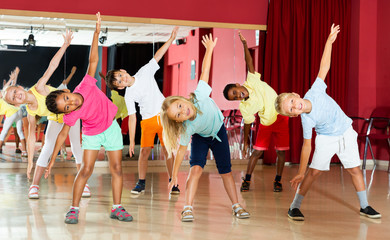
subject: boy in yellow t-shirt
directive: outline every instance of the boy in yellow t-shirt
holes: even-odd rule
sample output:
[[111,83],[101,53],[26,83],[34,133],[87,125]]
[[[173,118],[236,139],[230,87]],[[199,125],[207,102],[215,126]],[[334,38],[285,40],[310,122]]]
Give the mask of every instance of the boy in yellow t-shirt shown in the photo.
[[267,83],[261,80],[261,75],[254,70],[253,61],[246,43],[246,39],[239,32],[239,36],[244,46],[245,59],[248,70],[248,74],[247,79],[243,85],[237,84],[228,84],[223,91],[225,98],[230,101],[241,100],[239,107],[244,119],[244,147],[243,151],[245,154],[248,146],[248,138],[251,125],[255,120],[255,116],[256,112],[260,118],[260,124],[259,129],[254,146],[254,150],[249,159],[246,175],[242,182],[241,191],[244,192],[249,190],[251,176],[258,160],[269,145],[272,135],[275,135],[275,147],[278,158],[276,175],[274,183],[274,192],[278,192],[282,191],[281,178],[285,161],[285,151],[289,149],[289,136],[288,117],[283,116],[278,114],[275,109],[274,104],[277,94]]

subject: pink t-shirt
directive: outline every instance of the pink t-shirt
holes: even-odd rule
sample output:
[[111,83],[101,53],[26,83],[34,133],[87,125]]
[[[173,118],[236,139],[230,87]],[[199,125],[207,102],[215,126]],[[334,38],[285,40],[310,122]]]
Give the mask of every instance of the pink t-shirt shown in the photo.
[[97,135],[103,132],[110,127],[115,117],[117,111],[117,107],[109,99],[96,85],[97,80],[89,75],[86,75],[81,82],[75,89],[73,93],[77,93],[81,94],[84,100],[83,104],[80,109],[64,115],[63,119],[65,124],[72,126],[75,124],[78,119],[82,119],[82,133],[90,136]]

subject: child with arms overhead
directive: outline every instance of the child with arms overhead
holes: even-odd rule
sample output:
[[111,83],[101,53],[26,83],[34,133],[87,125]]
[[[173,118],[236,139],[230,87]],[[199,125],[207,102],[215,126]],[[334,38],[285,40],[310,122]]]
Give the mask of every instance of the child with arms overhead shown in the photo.
[[98,52],[98,42],[101,20],[100,13],[97,13],[96,29],[94,33],[90,53],[87,74],[81,82],[71,94],[67,89],[57,91],[50,93],[46,100],[46,104],[49,110],[56,113],[64,113],[64,126],[58,136],[49,166],[47,168],[46,177],[50,174],[55,158],[66,138],[70,128],[80,119],[83,121],[82,136],[83,160],[83,164],[74,181],[72,206],[66,215],[65,223],[70,224],[74,224],[78,223],[79,209],[79,205],[84,186],[91,175],[93,171],[96,159],[101,146],[105,147],[109,161],[112,178],[113,204],[110,217],[122,221],[132,221],[132,217],[121,205],[121,198],[123,181],[121,164],[123,144],[121,132],[120,128],[115,119],[117,108],[96,85],[97,80],[93,78],[95,74],[99,59]]
[[[301,154],[299,171],[297,175],[290,181],[292,186],[297,190],[295,197],[288,211],[288,217],[294,220],[303,221],[304,217],[300,210],[301,203],[313,182],[320,176],[323,171],[328,171],[331,159],[334,154],[337,154],[344,167],[352,176],[352,181],[358,196],[360,203],[360,215],[366,216],[370,218],[380,218],[382,215],[369,206],[362,174],[360,167],[360,160],[357,142],[357,134],[352,127],[352,120],[346,116],[339,106],[326,92],[327,85],[325,84],[324,80],[330,68],[332,45],[335,40],[340,30],[339,26],[332,24],[331,31],[326,43],[320,65],[320,69],[316,80],[309,91],[305,95],[303,99],[296,93],[283,93],[279,95],[275,102],[275,108],[281,114],[291,117],[301,116],[304,139]],[[315,149],[311,165],[307,173],[306,170],[311,151],[312,128],[315,128],[317,135],[315,141]]]
[[192,136],[191,149],[190,172],[187,180],[185,198],[185,205],[181,214],[181,221],[193,221],[193,202],[197,190],[199,179],[202,174],[206,161],[208,150],[212,150],[219,173],[221,175],[225,189],[232,203],[233,215],[239,218],[250,218],[249,213],[242,208],[238,202],[237,192],[231,170],[231,163],[230,154],[226,130],[223,121],[223,117],[221,112],[215,103],[209,96],[212,89],[208,84],[211,61],[213,51],[218,39],[213,40],[211,36],[203,36],[202,42],[206,49],[202,67],[202,71],[197,88],[191,95],[190,99],[178,96],[172,96],[165,99],[162,106],[161,116],[163,125],[163,134],[169,155],[177,146],[177,141],[180,136],[180,145],[175,159],[171,183],[170,181],[169,188],[177,184],[178,181],[177,176],[179,168],[183,160],[187,148]]
[[[159,89],[154,76],[159,67],[158,63],[175,39],[179,28],[175,26],[168,41],[159,49],[151,60],[137,72],[134,76],[130,76],[125,70],[110,70],[105,78],[108,88],[115,90],[120,90],[126,88],[125,99],[129,116],[129,135],[130,141],[129,150],[130,158],[134,153],[134,142],[136,127],[136,115],[135,102],[139,103],[140,111],[142,116],[141,127],[141,146],[138,163],[139,180],[135,187],[130,192],[134,194],[139,194],[145,191],[145,181],[148,164],[148,159],[151,151],[154,145],[154,138],[157,133],[161,143],[163,153],[166,159],[166,165],[169,177],[171,177],[172,172],[173,158],[168,156],[162,137],[162,127],[159,114],[164,97]],[[176,184],[171,190],[171,194],[178,194],[181,192]]]

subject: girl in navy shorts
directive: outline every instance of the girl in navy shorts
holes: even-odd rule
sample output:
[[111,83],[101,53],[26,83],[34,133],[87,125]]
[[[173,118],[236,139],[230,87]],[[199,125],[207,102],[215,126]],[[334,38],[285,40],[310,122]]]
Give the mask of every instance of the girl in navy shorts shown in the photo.
[[218,39],[213,40],[211,36],[203,36],[202,44],[206,47],[206,52],[203,62],[202,71],[197,88],[191,95],[190,99],[178,96],[172,96],[165,99],[162,106],[161,116],[163,128],[163,137],[169,155],[171,155],[173,150],[177,145],[177,140],[180,135],[180,146],[177,152],[172,175],[172,179],[169,185],[169,189],[177,185],[177,175],[192,135],[190,168],[190,172],[187,180],[185,198],[185,205],[181,214],[181,221],[193,221],[194,217],[192,211],[193,201],[196,193],[199,180],[206,162],[206,157],[209,149],[211,149],[215,157],[216,165],[224,183],[225,189],[232,203],[233,215],[239,218],[250,218],[249,213],[242,208],[238,202],[237,192],[231,170],[231,162],[228,141],[225,128],[223,124],[223,117],[221,112],[215,103],[209,96],[211,92],[211,88],[208,84],[212,53]]

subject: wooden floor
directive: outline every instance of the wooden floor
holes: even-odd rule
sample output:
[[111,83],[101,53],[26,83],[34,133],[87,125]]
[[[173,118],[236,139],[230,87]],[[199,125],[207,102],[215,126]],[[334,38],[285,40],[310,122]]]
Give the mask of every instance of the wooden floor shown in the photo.
[[[298,165],[286,166],[282,180],[284,191],[276,194],[271,190],[276,167],[258,165],[254,173],[251,190],[245,193],[239,193],[239,200],[252,215],[250,219],[238,220],[231,215],[231,204],[224,190],[222,182],[214,166],[206,167],[201,179],[194,206],[194,223],[184,223],[180,221],[180,215],[184,202],[184,188],[189,166],[183,166],[179,174],[179,182],[182,193],[177,197],[169,195],[167,187],[169,181],[164,167],[150,167],[147,175],[145,195],[135,196],[130,193],[137,180],[137,167],[124,167],[124,189],[122,197],[122,205],[135,217],[133,222],[126,223],[110,219],[109,214],[112,203],[110,176],[107,168],[97,167],[89,181],[93,197],[81,200],[79,224],[75,225],[64,224],[64,216],[71,203],[72,184],[76,173],[75,168],[57,168],[49,178],[41,181],[39,200],[28,200],[27,194],[30,183],[26,179],[25,169],[0,169],[0,203],[2,216],[0,220],[0,239],[127,239],[138,240],[159,239],[323,239],[389,239],[390,213],[390,196],[389,177],[386,171],[375,169],[368,195],[370,204],[382,214],[382,219],[374,220],[359,216],[359,202],[348,173],[337,165],[331,166],[331,171],[323,174],[313,186],[304,200],[301,208],[306,220],[302,222],[291,221],[287,216],[287,210],[294,196],[294,192],[289,186],[288,182],[298,170]],[[245,171],[246,165],[233,165],[233,174],[238,190]],[[368,171],[367,179],[370,184],[372,171]]]

